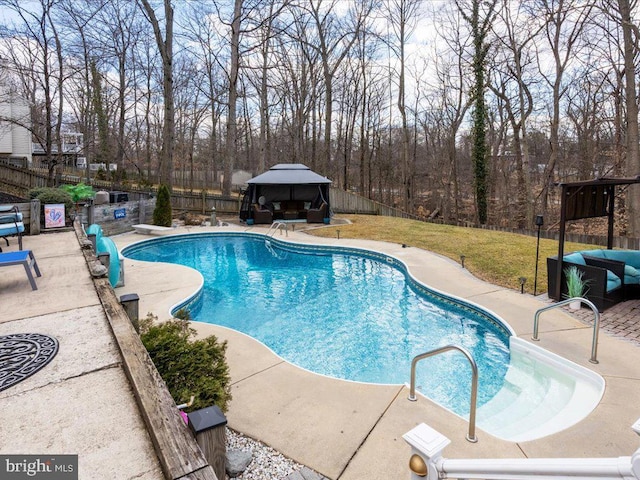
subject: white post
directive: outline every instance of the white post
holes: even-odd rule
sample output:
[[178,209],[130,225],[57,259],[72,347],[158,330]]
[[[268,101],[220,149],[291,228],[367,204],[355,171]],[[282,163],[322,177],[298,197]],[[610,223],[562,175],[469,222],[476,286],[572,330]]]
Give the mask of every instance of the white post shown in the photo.
[[403,436],[404,440],[412,447],[412,455],[410,459],[409,465],[412,472],[411,480],[419,480],[426,477],[433,479],[440,478],[436,464],[442,457],[442,453],[445,447],[451,443],[449,439],[424,423],[422,423],[414,428]]

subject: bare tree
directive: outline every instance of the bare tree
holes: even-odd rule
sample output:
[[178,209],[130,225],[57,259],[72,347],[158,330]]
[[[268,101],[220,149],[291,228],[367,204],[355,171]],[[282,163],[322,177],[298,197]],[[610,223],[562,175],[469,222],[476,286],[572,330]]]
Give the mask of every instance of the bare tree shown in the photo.
[[337,71],[355,43],[366,19],[373,9],[373,2],[369,0],[359,1],[349,5],[349,12],[344,18],[340,18],[335,14],[335,9],[338,4],[337,0],[332,0],[328,2],[320,0],[308,0],[307,8],[315,24],[318,43],[309,43],[310,47],[318,51],[321,59],[325,91],[325,119],[324,146],[325,164],[321,169],[329,168],[332,162],[332,151],[331,147],[332,133],[333,95],[333,81]]
[[166,185],[172,189],[173,157],[175,128],[173,86],[173,36],[174,10],[170,0],[164,0],[164,37],[161,28],[160,22],[153,8],[148,0],[140,0],[143,10],[153,29],[157,47],[162,60],[164,113],[163,118],[164,122],[162,140],[162,147],[159,168],[159,182]]
[[[460,205],[462,193],[460,188],[458,170],[458,148],[456,144],[460,129],[473,100],[472,96],[467,94],[470,88],[465,69],[464,53],[469,46],[468,41],[461,26],[462,19],[458,10],[440,12],[441,18],[437,25],[438,39],[443,45],[432,54],[432,59],[435,69],[435,79],[421,123],[425,131],[430,128],[430,133],[426,135],[428,141],[432,138],[431,131],[435,130],[430,147],[434,150],[435,162],[440,158],[447,161],[433,170],[441,172],[436,179],[438,190],[443,192],[442,198],[437,201],[434,210],[440,211],[445,220],[460,218]],[[437,152],[443,152],[441,156]]]
[[533,112],[534,102],[531,90],[535,85],[534,75],[529,73],[536,60],[533,55],[532,42],[542,27],[517,6],[513,6],[508,0],[503,1],[497,17],[501,22],[494,22],[494,31],[501,48],[497,48],[492,68],[493,82],[489,81],[489,87],[495,95],[501,97],[512,129],[512,148],[515,160],[518,207],[516,211],[516,223],[519,228],[530,227],[533,223],[533,196],[530,178],[530,166],[527,141],[528,119]]
[[607,175],[607,166],[603,160],[608,156],[602,155],[603,151],[602,143],[607,141],[604,127],[606,123],[604,117],[607,113],[607,109],[605,105],[608,92],[604,91],[604,86],[606,82],[606,76],[591,67],[588,61],[582,73],[567,91],[567,117],[572,122],[576,138],[576,157],[573,167],[577,172],[579,180],[585,180],[596,177],[601,177]]
[[223,167],[224,176],[223,181],[223,195],[229,195],[231,191],[232,181],[231,177],[237,158],[237,109],[238,87],[238,80],[240,64],[240,41],[243,0],[234,0],[234,6],[231,26],[230,49],[230,67],[228,73],[228,102],[227,119],[226,142],[226,154],[224,158]]
[[417,24],[421,4],[420,0],[387,0],[388,21],[391,25],[394,38],[389,40],[391,48],[395,53],[399,61],[398,74],[398,90],[397,105],[401,120],[402,145],[401,162],[401,169],[403,192],[403,203],[405,210],[412,211],[414,207],[414,188],[412,184],[413,174],[410,162],[409,141],[410,133],[407,118],[406,95],[406,45]]
[[277,80],[272,80],[277,91],[278,101],[282,106],[283,124],[291,141],[291,151],[287,157],[293,161],[309,162],[312,169],[316,170],[318,162],[318,146],[320,142],[324,119],[320,113],[324,90],[320,52],[312,46],[313,28],[313,19],[307,15],[300,14],[294,8],[290,14],[292,18],[292,25],[284,35],[276,37],[275,64],[281,67],[277,71]]
[[572,61],[578,52],[578,41],[584,27],[586,19],[590,16],[593,6],[592,4],[571,0],[537,0],[535,13],[546,19],[544,33],[546,41],[553,59],[553,72],[548,72],[541,65],[540,70],[543,78],[551,89],[550,108],[550,155],[545,170],[541,194],[542,212],[545,216],[548,206],[548,193],[554,177],[554,173],[560,152],[560,144],[559,137],[561,112],[562,108],[561,101],[567,90],[566,75]]
[[209,131],[208,150],[203,166],[205,173],[204,182],[207,187],[218,180],[218,173],[220,169],[223,156],[220,156],[220,137],[218,133],[223,113],[226,108],[225,98],[227,90],[224,53],[227,45],[227,41],[223,32],[218,29],[216,23],[212,21],[212,13],[209,5],[202,3],[194,3],[188,13],[183,26],[187,40],[198,47],[191,49],[191,53],[202,70],[204,77],[200,87],[207,101],[209,110],[207,122]]
[[[640,139],[638,121],[638,102],[635,59],[638,53],[639,32],[632,19],[631,12],[637,5],[637,1],[623,0],[618,0],[618,11],[623,37],[623,45],[625,73],[626,122],[627,126],[626,139],[627,154],[626,162],[627,166],[626,171],[629,176],[635,176],[640,175],[640,150],[639,143]],[[629,223],[629,233],[636,236],[640,235],[640,187],[636,185],[630,187],[627,193],[627,203]]]

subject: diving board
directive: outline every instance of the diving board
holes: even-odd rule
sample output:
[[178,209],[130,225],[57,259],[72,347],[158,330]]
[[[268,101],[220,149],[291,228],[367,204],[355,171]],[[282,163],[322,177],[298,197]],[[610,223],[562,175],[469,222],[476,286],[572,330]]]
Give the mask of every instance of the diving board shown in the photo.
[[132,225],[136,233],[143,234],[153,234],[155,233],[160,234],[173,229],[170,227],[160,226],[156,225],[146,224],[139,224],[135,225]]

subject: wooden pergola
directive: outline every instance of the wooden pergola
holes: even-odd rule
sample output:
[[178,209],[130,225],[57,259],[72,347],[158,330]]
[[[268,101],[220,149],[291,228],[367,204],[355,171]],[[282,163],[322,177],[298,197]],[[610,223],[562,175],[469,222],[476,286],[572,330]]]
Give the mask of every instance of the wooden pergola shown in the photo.
[[[628,185],[640,183],[640,175],[633,178],[602,178],[591,180],[557,184],[562,188],[558,256],[558,267],[556,273],[556,292],[552,292],[556,300],[561,299],[561,280],[563,268],[562,263],[564,252],[566,222],[576,220],[607,216],[608,222],[607,249],[613,249],[614,223],[615,192],[616,186]],[[548,296],[553,296],[551,291]]]

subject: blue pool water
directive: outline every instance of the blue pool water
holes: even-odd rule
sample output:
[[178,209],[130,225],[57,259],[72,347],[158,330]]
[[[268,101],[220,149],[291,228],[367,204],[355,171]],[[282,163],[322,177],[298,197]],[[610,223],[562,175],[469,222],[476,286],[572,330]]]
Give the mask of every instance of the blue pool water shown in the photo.
[[[359,250],[295,245],[273,240],[266,244],[264,236],[248,234],[202,234],[166,237],[138,243],[124,250],[123,255],[136,260],[176,263],[197,269],[204,276],[204,286],[200,295],[188,305],[194,320],[225,326],[245,333],[262,342],[287,361],[314,372],[342,379],[374,383],[401,384],[409,382],[411,361],[414,356],[444,345],[453,344],[466,348],[478,363],[479,379],[478,406],[486,403],[501,389],[509,364],[509,332],[500,322],[472,305],[465,305],[431,291],[411,279],[400,262],[389,257]],[[471,376],[468,361],[458,352],[450,352],[421,361],[417,369],[418,391],[462,416],[468,413]]]

